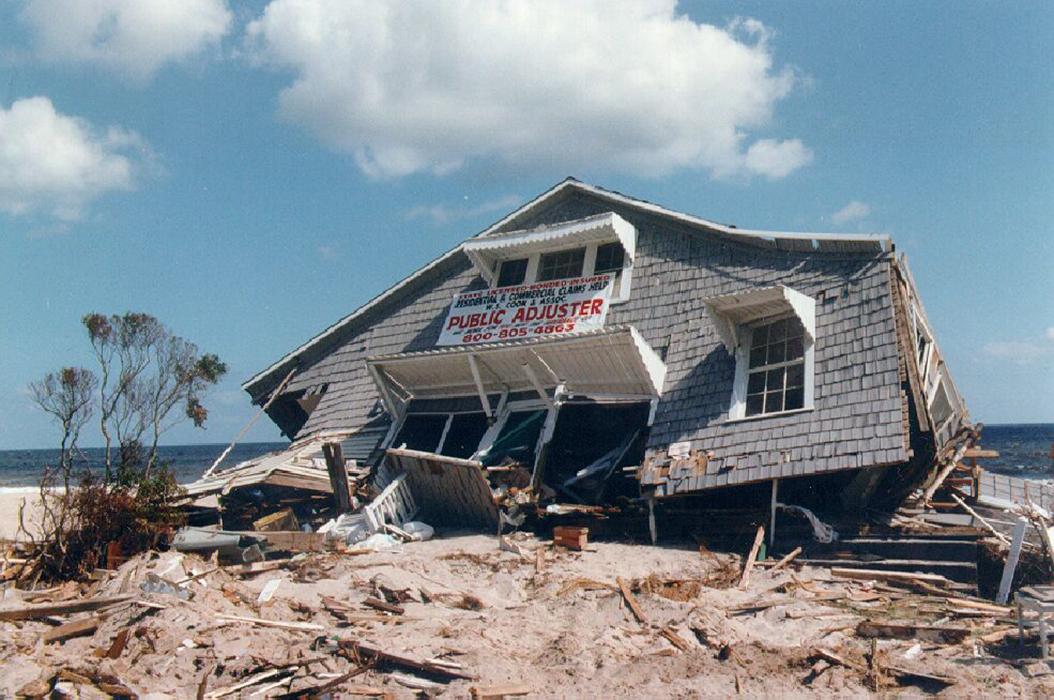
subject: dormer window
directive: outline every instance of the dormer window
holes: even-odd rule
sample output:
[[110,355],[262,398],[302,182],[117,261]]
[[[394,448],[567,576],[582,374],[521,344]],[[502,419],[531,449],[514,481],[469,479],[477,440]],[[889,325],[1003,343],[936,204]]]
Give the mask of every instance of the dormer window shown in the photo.
[[536,281],[541,282],[563,279],[575,278],[582,276],[586,250],[585,247],[540,254],[537,277]]
[[463,249],[481,276],[493,288],[523,285],[604,274],[612,274],[611,303],[628,301],[636,246],[636,230],[629,222],[610,212],[541,228],[496,234],[471,240],[463,244]]
[[529,258],[518,258],[520,259],[505,260],[500,263],[497,279],[495,286],[500,287],[516,286],[521,285],[525,282],[528,266]]

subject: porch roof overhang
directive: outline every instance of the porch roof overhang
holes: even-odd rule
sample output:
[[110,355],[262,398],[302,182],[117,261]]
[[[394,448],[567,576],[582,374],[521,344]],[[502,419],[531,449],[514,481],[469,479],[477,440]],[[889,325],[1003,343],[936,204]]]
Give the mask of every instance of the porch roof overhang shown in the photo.
[[814,340],[815,330],[815,299],[788,287],[780,285],[772,287],[754,289],[736,293],[708,298],[704,302],[708,314],[715,325],[722,341],[729,353],[733,353],[738,344],[737,326],[788,313],[793,313],[799,318],[810,342]]
[[497,269],[497,263],[503,260],[522,258],[536,252],[541,252],[563,247],[600,243],[620,242],[628,259],[632,260],[636,243],[636,228],[617,214],[609,212],[541,229],[513,231],[508,233],[491,235],[464,242],[462,248],[480,274],[488,283],[492,283]]
[[591,332],[557,337],[455,347],[367,358],[367,366],[390,410],[394,411],[396,402],[410,399],[537,390],[540,386],[549,387],[564,385],[569,392],[587,395],[656,397],[661,394],[666,371],[665,363],[632,326],[616,326]]

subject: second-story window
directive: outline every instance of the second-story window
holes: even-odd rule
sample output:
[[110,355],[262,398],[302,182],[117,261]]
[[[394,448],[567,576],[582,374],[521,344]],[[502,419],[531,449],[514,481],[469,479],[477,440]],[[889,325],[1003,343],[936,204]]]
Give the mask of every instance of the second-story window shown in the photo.
[[620,242],[604,243],[597,247],[596,258],[594,269],[594,274],[599,274],[611,272],[619,273],[622,269],[624,264],[624,249]]
[[537,279],[540,282],[578,277],[582,275],[585,256],[585,247],[542,254],[539,259]]
[[522,259],[506,260],[501,262],[500,265],[496,286],[501,287],[514,286],[523,284],[525,280],[528,264],[528,258],[520,258]]

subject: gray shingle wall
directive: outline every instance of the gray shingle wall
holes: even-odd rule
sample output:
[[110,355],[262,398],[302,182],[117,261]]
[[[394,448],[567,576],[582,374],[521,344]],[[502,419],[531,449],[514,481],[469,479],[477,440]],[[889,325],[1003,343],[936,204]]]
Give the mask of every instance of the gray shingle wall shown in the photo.
[[[654,348],[666,354],[668,374],[648,448],[658,449],[680,440],[714,453],[705,475],[658,484],[660,495],[772,478],[906,461],[888,261],[876,256],[793,253],[742,243],[723,236],[701,234],[667,218],[596,200],[576,191],[538,212],[508,224],[505,229],[527,228],[613,210],[638,228],[638,242],[630,301],[611,308],[608,323],[633,324]],[[705,315],[702,301],[707,297],[782,283],[818,299],[814,412],[726,424],[735,366]],[[316,353],[316,359],[293,380],[292,389],[328,382],[330,388],[300,433],[300,437],[323,430],[353,429],[381,416],[381,405],[364,363],[366,356],[426,349],[434,344],[453,294],[482,285],[466,260],[457,259],[402,297],[376,310],[368,322]]]

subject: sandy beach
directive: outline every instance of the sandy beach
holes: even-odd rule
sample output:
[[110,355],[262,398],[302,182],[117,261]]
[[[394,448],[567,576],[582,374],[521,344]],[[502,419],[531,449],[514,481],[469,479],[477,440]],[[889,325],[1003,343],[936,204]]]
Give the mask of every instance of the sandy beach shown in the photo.
[[25,541],[25,534],[18,534],[19,514],[20,507],[25,503],[24,516],[28,527],[34,522],[39,510],[38,502],[39,498],[39,490],[35,487],[11,487],[0,490],[0,540]]

